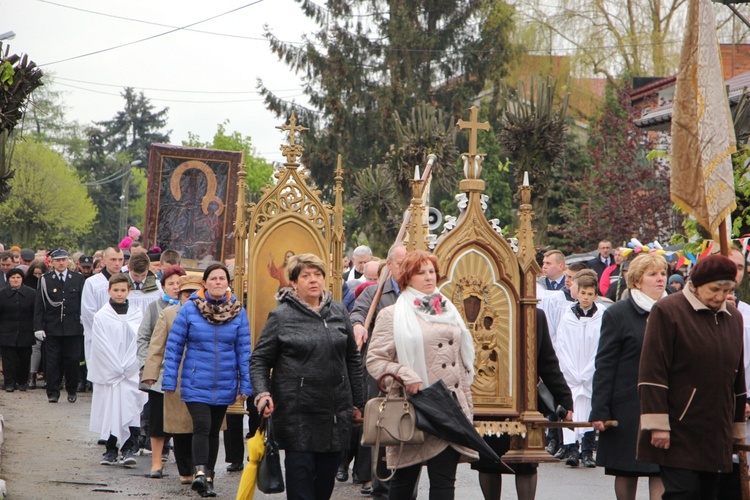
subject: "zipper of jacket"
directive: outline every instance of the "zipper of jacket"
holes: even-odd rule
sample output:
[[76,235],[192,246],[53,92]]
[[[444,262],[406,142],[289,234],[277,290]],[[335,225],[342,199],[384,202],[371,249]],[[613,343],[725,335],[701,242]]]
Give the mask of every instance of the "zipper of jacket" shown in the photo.
[[217,344],[218,346],[217,337],[218,334],[217,329],[218,328],[215,324],[214,329],[214,343],[215,363],[215,367],[213,389],[213,397],[214,405],[218,404],[217,403],[217,398],[216,391],[217,393],[218,374],[219,362],[218,358],[219,354]]
[[[335,426],[337,424],[336,405],[336,396],[335,391],[331,391],[332,402],[333,418],[333,422]],[[327,337],[329,344],[331,348],[331,352],[333,353],[334,348],[329,327],[325,318],[321,318],[327,333]]]

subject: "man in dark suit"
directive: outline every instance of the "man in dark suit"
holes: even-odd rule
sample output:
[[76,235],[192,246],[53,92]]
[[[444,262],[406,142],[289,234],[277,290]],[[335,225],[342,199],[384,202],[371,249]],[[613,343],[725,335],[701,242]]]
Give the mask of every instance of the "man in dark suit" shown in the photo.
[[605,269],[615,263],[612,253],[612,245],[610,241],[606,240],[601,240],[598,245],[598,255],[589,261],[588,264],[589,268],[594,270],[597,272],[598,280],[600,280]]
[[53,270],[40,277],[34,320],[35,335],[40,341],[44,341],[46,360],[46,389],[49,403],[58,403],[62,379],[64,374],[68,401],[73,403],[77,400],[76,390],[79,379],[79,359],[83,341],[83,328],[80,321],[82,291],[85,280],[81,274],[68,270],[68,255],[66,250],[60,249],[52,252],[50,256]]
[[4,287],[8,284],[6,274],[7,276],[7,272],[15,266],[12,253],[8,251],[0,252],[0,269],[1,273],[0,280],[0,288]]

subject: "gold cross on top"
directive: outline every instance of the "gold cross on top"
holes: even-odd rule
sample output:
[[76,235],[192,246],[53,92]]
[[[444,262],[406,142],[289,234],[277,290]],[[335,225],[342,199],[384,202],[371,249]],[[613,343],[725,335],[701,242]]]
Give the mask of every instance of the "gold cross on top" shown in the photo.
[[477,154],[477,136],[479,130],[490,131],[490,126],[488,122],[484,122],[482,123],[478,122],[478,114],[479,108],[473,105],[470,109],[470,118],[468,122],[460,118],[457,122],[457,128],[461,130],[464,129],[469,129],[469,149],[468,154],[473,156]]
[[287,162],[291,163],[295,163],[298,157],[302,155],[303,149],[302,145],[296,143],[296,138],[297,132],[306,131],[310,129],[296,124],[296,116],[293,110],[288,125],[276,126],[275,128],[289,132],[288,137],[288,145],[281,145],[282,154],[287,158]]

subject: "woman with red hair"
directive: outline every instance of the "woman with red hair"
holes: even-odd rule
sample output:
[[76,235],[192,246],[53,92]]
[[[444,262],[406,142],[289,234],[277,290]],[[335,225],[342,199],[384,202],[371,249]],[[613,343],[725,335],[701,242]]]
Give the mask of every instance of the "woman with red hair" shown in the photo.
[[[473,407],[470,387],[474,374],[474,345],[472,336],[454,305],[438,291],[437,284],[440,278],[436,256],[422,251],[415,251],[407,254],[400,267],[401,271],[398,283],[401,292],[395,305],[382,309],[378,315],[367,355],[367,370],[376,380],[385,373],[395,374],[403,380],[407,394],[413,394],[441,379],[453,393],[468,419],[472,421]],[[390,485],[389,499],[411,499],[423,463],[427,463],[430,479],[430,498],[454,499],[457,463],[478,460],[478,454],[474,451],[427,434],[423,444],[405,445],[399,454],[399,447],[386,447],[388,468],[397,468]]]

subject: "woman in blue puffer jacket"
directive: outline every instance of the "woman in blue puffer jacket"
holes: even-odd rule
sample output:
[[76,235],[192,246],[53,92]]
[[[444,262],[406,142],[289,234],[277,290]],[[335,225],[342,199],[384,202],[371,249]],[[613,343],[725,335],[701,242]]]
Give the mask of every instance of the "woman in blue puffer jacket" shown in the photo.
[[214,468],[218,454],[220,430],[227,406],[235,402],[238,394],[244,402],[252,393],[249,374],[250,346],[250,334],[247,316],[241,304],[228,289],[229,271],[224,265],[216,263],[209,266],[203,274],[203,289],[195,292],[179,311],[168,337],[165,354],[162,388],[166,393],[176,390],[178,370],[184,356],[181,378],[181,397],[186,404],[193,420],[193,434],[192,449],[196,472],[191,488],[204,497],[216,496],[213,490]]

